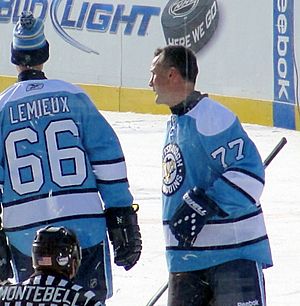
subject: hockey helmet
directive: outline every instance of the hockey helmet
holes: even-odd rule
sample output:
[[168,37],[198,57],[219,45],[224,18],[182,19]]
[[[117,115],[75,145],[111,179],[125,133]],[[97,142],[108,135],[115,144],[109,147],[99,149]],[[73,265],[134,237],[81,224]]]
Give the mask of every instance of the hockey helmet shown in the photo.
[[49,270],[69,276],[72,272],[72,262],[75,258],[76,266],[75,276],[80,265],[82,256],[81,253],[81,249],[77,238],[74,232],[64,227],[58,227],[48,226],[37,231],[32,247],[32,256],[33,266],[35,270]]

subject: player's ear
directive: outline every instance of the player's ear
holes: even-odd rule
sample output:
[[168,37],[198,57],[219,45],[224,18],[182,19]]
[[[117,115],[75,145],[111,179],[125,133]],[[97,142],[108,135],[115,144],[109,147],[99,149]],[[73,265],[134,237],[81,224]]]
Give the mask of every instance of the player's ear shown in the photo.
[[182,81],[182,77],[179,71],[179,70],[174,67],[170,67],[169,72],[169,79],[171,79],[175,81],[176,82]]
[[75,278],[76,274],[78,269],[76,260],[74,259],[73,258],[71,265],[71,271],[70,278],[71,280]]
[[174,67],[170,67],[169,69],[169,73],[168,76],[171,77],[175,76],[177,71],[178,70]]

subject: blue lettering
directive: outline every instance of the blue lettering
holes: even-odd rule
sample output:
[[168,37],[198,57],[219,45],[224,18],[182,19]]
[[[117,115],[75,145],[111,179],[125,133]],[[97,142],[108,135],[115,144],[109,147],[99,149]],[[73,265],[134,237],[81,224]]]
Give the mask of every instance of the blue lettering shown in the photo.
[[16,23],[17,22],[22,11],[27,11],[29,6],[30,0],[26,0],[24,6],[22,10],[20,10],[20,1],[22,0],[18,0],[15,2],[15,6],[13,14],[13,23]]
[[[45,17],[48,9],[48,0],[32,0],[31,3],[31,5],[29,9],[33,14],[36,18],[39,18],[44,20]],[[41,9],[39,15],[36,11],[36,9],[37,7],[41,7],[39,8]]]
[[[92,31],[104,33],[109,31],[110,34],[117,34],[121,23],[124,24],[124,35],[131,35],[136,27],[137,35],[142,36],[146,35],[152,16],[160,16],[160,7],[156,7],[139,5],[132,5],[131,9],[123,4],[106,4],[97,2],[94,0],[81,1],[81,8],[75,10],[74,0],[66,0],[62,2],[61,0],[0,0],[0,23],[7,23],[9,22],[16,23],[22,11],[32,11],[35,17],[45,20],[49,6],[50,10],[49,14],[55,31],[66,41],[75,47],[87,52],[99,53],[83,45],[70,36],[64,28],[81,30],[85,27],[88,31]],[[59,12],[63,12],[61,20],[58,19]],[[126,8],[129,13],[125,14]]]
[[83,28],[84,18],[88,9],[89,5],[89,3],[88,2],[84,2],[82,6],[78,20],[76,26],[76,28],[81,29]]
[[73,6],[73,0],[67,0],[65,7],[64,14],[63,12],[63,17],[61,22],[61,26],[66,27],[74,28],[75,26],[75,21],[69,19],[70,13]]
[[132,10],[136,10],[138,11],[137,14],[141,14],[143,17],[138,31],[138,35],[141,36],[145,36],[146,34],[147,29],[149,25],[151,17],[154,16],[159,16],[160,14],[160,8],[158,7],[137,6],[136,6],[133,6]]
[[[48,6],[48,1],[46,0],[15,0],[17,1],[11,0],[0,0],[0,23],[3,23],[11,21],[11,19],[14,24],[17,22],[22,11],[28,11],[28,10],[32,11],[35,17],[40,18],[44,20],[47,12]],[[23,5],[20,4],[24,1]]]
[[4,23],[5,22],[9,22],[12,14],[12,6],[14,2],[13,0],[5,1],[7,0],[0,0],[0,22]]
[[145,36],[151,17],[152,16],[159,16],[160,12],[160,8],[156,7],[141,6],[137,5],[133,5],[131,11],[130,15],[124,15],[123,13],[126,5],[118,5],[111,25],[110,32],[114,34],[117,33],[120,22],[126,23],[126,26],[124,30],[124,35],[131,35],[138,15],[142,15],[142,20],[140,26],[138,30],[138,35]]
[[[86,28],[89,30],[104,32],[106,32],[107,31],[113,10],[113,5],[107,4],[98,4],[96,3],[92,5],[87,21]],[[99,23],[95,23],[94,21],[98,11],[103,12],[108,14],[100,14],[99,17]]]
[[125,8],[125,5],[118,5],[113,19],[110,31],[110,33],[117,33],[120,22],[128,23],[127,24],[125,28],[124,33],[126,33],[130,35],[131,33],[136,20],[137,15],[136,14],[132,14],[133,10],[132,8],[131,13],[129,16],[123,15],[123,12]]

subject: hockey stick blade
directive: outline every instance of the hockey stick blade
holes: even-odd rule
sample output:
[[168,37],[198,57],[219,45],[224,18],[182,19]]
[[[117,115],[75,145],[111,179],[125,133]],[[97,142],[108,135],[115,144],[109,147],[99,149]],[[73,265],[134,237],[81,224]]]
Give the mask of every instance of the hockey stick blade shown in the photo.
[[277,155],[285,145],[287,143],[287,139],[284,137],[283,137],[276,146],[273,150],[265,160],[264,163],[264,167],[266,168]]
[[[287,143],[287,139],[284,137],[282,137],[282,138],[272,151],[267,157],[263,163],[265,169],[268,166],[281,150],[285,145]],[[167,290],[168,286],[168,281],[166,281],[161,287],[152,297],[146,305],[147,306],[154,306],[159,299],[164,293]]]

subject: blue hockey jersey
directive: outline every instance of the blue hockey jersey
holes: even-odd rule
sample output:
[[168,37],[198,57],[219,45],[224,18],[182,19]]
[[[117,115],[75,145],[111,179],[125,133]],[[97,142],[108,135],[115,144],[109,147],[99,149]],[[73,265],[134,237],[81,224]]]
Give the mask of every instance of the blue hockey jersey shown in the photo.
[[10,245],[23,254],[31,257],[31,245],[37,229],[48,224],[56,226],[63,225],[75,231],[83,248],[91,247],[106,239],[106,224],[104,216],[104,209],[109,207],[128,206],[132,204],[133,199],[129,189],[125,160],[119,141],[114,131],[105,119],[99,112],[86,94],[78,87],[63,81],[42,79],[24,81],[14,84],[0,95],[0,172],[1,200],[3,208],[3,226],[9,239]]
[[[163,199],[163,221],[166,244],[166,253],[169,272],[179,272],[204,269],[229,261],[240,259],[249,259],[257,262],[265,268],[272,265],[271,253],[262,210],[259,200],[264,186],[264,167],[257,149],[244,130],[235,114],[220,104],[206,97],[200,97],[191,108],[182,113],[173,113],[168,123],[167,134],[163,151],[163,183],[162,187]],[[229,215],[225,218],[214,216],[209,220],[198,235],[194,244],[189,248],[178,246],[178,242],[169,227],[169,221],[182,201],[183,194],[195,186],[203,188],[208,196],[213,200]]]

